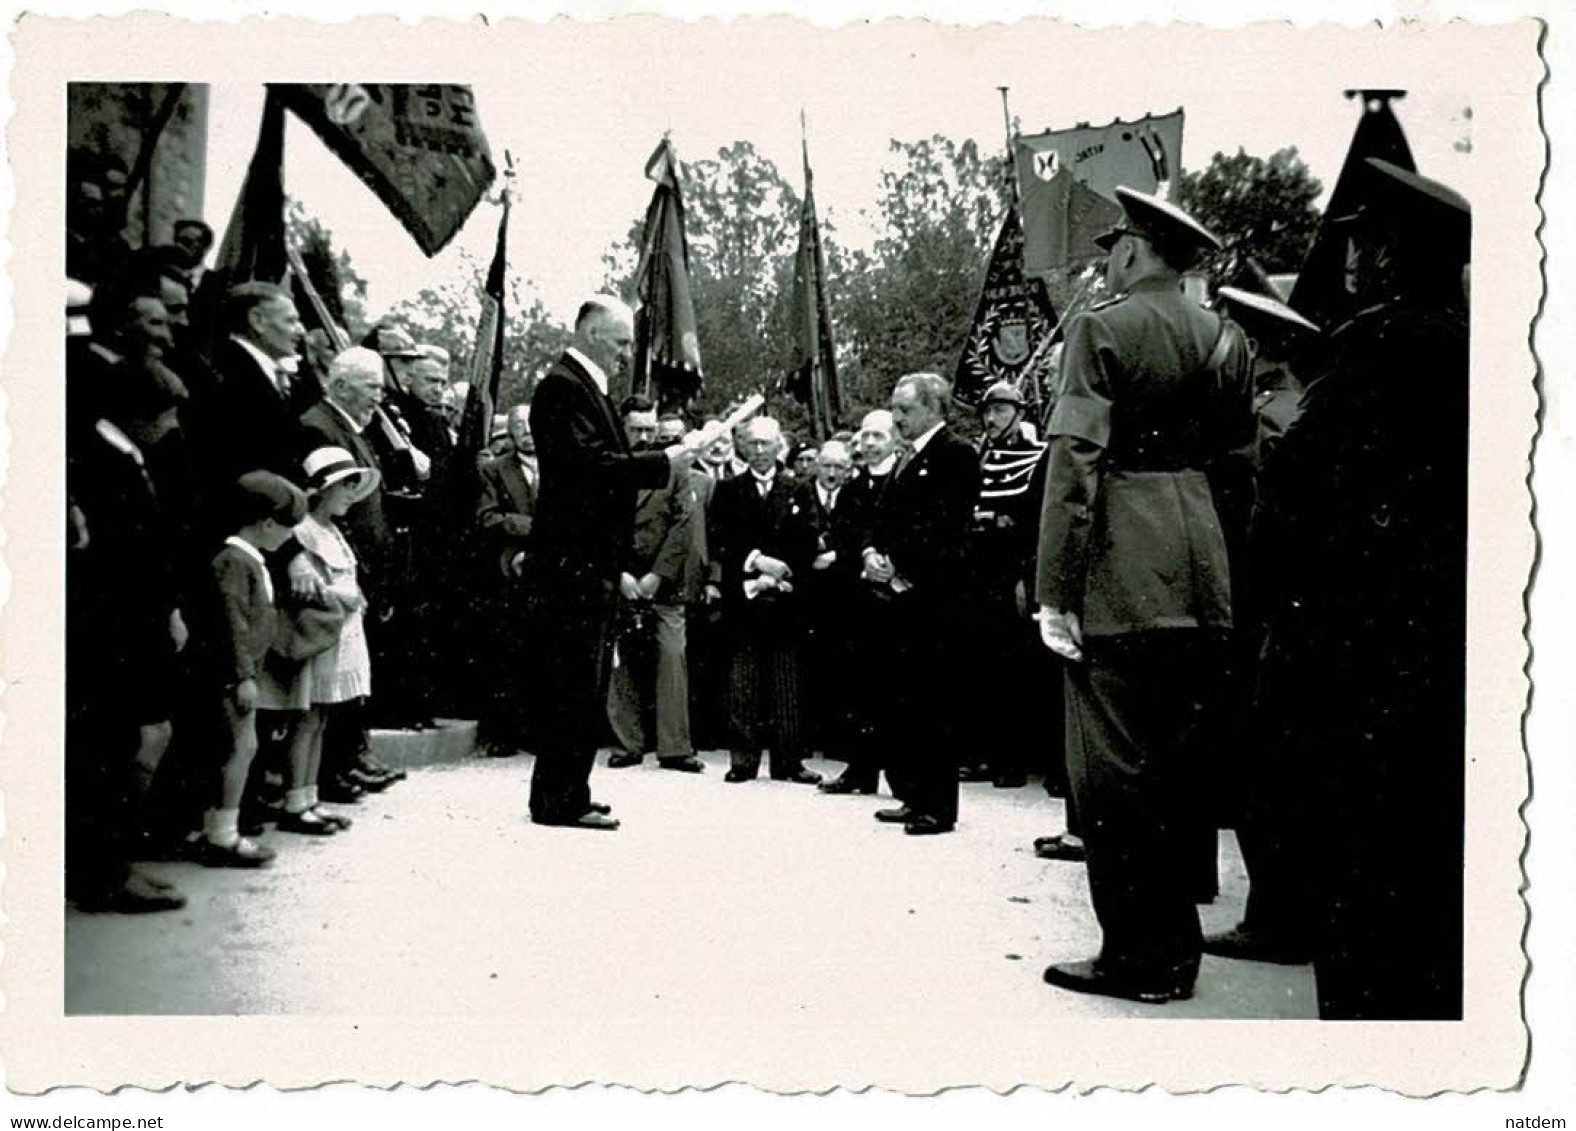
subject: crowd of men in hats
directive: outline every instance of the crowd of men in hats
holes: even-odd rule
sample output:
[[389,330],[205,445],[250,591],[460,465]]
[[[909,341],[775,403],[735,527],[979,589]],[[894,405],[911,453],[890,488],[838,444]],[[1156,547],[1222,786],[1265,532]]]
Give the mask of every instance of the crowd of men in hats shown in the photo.
[[[934,373],[906,374],[856,430],[796,448],[769,415],[702,427],[639,396],[610,399],[630,360],[634,316],[620,300],[597,295],[579,309],[572,343],[482,454],[459,451],[447,354],[380,324],[361,346],[337,351],[303,330],[290,291],[257,282],[204,293],[208,227],[185,221],[171,246],[137,252],[72,240],[82,280],[68,324],[68,894],[80,907],[133,911],[180,907],[181,895],[130,865],[158,846],[218,866],[261,867],[273,856],[262,829],[329,837],[351,826],[345,809],[400,778],[371,755],[369,725],[427,725],[438,711],[479,715],[487,753],[534,753],[529,813],[542,826],[615,831],[620,822],[590,788],[596,754],[615,739],[608,767],[703,772],[697,749],[727,748],[730,787],[769,777],[835,794],[876,794],[883,773],[898,803],[873,813],[914,837],[949,834],[960,822],[960,781],[1019,788],[1034,774],[1067,799],[1065,829],[1034,842],[1042,858],[1084,864],[1103,941],[1099,955],[1046,968],[1050,985],[1158,1004],[1191,996],[1205,951],[1234,959],[1315,964],[1323,1017],[1460,1017],[1468,206],[1445,186],[1372,159],[1370,205],[1349,222],[1355,318],[1320,328],[1273,296],[1223,287],[1207,306],[1186,295],[1181,277],[1216,238],[1167,201],[1118,189],[1126,220],[1101,239],[1111,300],[1070,317],[1043,430],[1009,382],[987,390],[975,421],[949,425],[951,386]],[[1252,884],[1242,924],[1204,939],[1195,905],[1217,895],[1217,828],[1235,828]],[[847,767],[829,781],[804,765],[817,752]],[[451,599],[481,593],[485,632]]]

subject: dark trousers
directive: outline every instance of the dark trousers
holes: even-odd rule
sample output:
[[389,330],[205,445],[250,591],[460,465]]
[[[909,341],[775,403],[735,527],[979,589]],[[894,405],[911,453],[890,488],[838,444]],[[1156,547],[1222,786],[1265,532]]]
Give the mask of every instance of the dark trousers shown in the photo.
[[893,645],[887,689],[886,733],[881,744],[886,752],[885,768],[895,796],[912,811],[950,825],[957,821],[959,796],[956,704],[960,699],[954,680],[957,642],[963,638],[950,608],[908,594],[894,598],[891,624]]
[[1201,933],[1194,897],[1201,820],[1194,798],[1199,763],[1210,736],[1211,694],[1219,678],[1207,633],[1182,630],[1087,640],[1084,662],[1066,665],[1068,767],[1088,855],[1087,868],[1093,906],[1104,935],[1100,962],[1131,977],[1164,985],[1193,982],[1201,956]]
[[[848,763],[842,777],[857,788],[874,790],[878,785],[882,769],[890,764],[886,762],[895,693],[894,668],[886,643],[891,641],[897,626],[895,604],[892,598],[878,596],[873,587],[862,582],[849,600],[847,623],[842,630],[849,634],[851,646],[844,695],[848,739],[836,757]],[[888,774],[889,783],[897,795],[897,782]]]
[[798,642],[775,624],[756,636],[745,634],[736,640],[729,670],[729,712],[732,734],[732,768],[750,774],[758,773],[762,750],[770,748],[770,769],[772,778],[786,778],[802,770],[805,751],[800,694],[800,659]]
[[536,757],[530,785],[530,814],[539,823],[574,821],[586,813],[591,802],[589,780],[598,747],[607,728],[606,699],[611,670],[616,593],[611,583],[590,590],[542,591],[533,615],[537,677],[534,683],[539,720],[532,743]]
[[132,801],[135,790],[132,766],[138,735],[136,724],[101,710],[76,710],[67,714],[65,744],[65,881],[67,898],[88,899],[118,889],[129,873],[128,855],[131,850]]

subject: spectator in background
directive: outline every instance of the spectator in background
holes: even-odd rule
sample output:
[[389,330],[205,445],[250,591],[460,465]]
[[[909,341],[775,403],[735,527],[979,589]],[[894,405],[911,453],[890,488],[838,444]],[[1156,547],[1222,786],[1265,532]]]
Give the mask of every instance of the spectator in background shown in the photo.
[[67,189],[66,220],[67,226],[65,264],[67,277],[96,286],[117,272],[133,251],[121,234],[126,222],[128,169],[122,159],[112,152],[101,152],[77,146],[68,152],[66,166]]
[[771,776],[775,779],[810,784],[820,783],[820,775],[803,767],[804,745],[800,700],[800,607],[797,581],[789,561],[793,554],[793,486],[780,475],[781,429],[774,419],[757,416],[742,426],[749,472],[718,486],[709,518],[709,541],[720,568],[726,630],[731,652],[728,701],[732,733],[729,783],[756,779],[763,751],[769,748]]
[[[791,517],[794,529],[792,567],[798,583],[805,634],[804,697],[807,744],[831,758],[853,764],[858,761],[851,703],[855,693],[854,641],[847,628],[857,599],[864,522],[845,487],[853,466],[846,445],[830,440],[816,452],[815,476],[798,484]],[[844,783],[843,778],[821,784],[824,792],[852,792],[858,776]],[[874,792],[871,780],[865,792]]]
[[274,284],[254,282],[232,287],[225,306],[230,336],[219,345],[213,359],[221,381],[209,426],[224,436],[224,443],[210,451],[215,461],[208,474],[220,482],[232,482],[246,471],[263,469],[290,476],[296,474],[297,422],[312,400],[312,391],[300,387],[295,370],[283,363],[295,359],[303,336],[303,327],[289,294]]
[[[66,884],[68,897],[84,910],[153,911],[179,908],[186,902],[170,885],[130,868],[132,836],[142,820],[144,800],[171,738],[178,653],[186,642],[168,521],[146,465],[145,452],[177,427],[177,410],[185,391],[168,370],[144,352],[140,358],[122,355],[99,371],[106,380],[79,391],[78,412],[97,417],[73,438],[67,474],[67,491],[81,519],[81,535],[67,562]],[[137,338],[162,325],[162,307],[156,299],[134,299],[120,315],[123,328],[107,336],[130,354],[138,353]],[[112,311],[101,301],[94,317],[102,328],[116,326]]]
[[539,478],[528,405],[517,405],[508,413],[508,434],[513,437],[509,453],[480,467],[480,494],[475,513],[476,527],[481,535],[487,632],[477,637],[488,653],[481,678],[486,688],[481,706],[480,737],[483,748],[491,757],[516,754],[527,742],[526,718],[530,709],[529,697],[521,693],[519,673],[527,669],[528,651],[532,646],[525,575],[531,545]]
[[204,261],[215,243],[215,235],[213,229],[201,219],[184,218],[176,220],[173,226],[172,242],[169,246],[172,260],[184,276],[189,292],[195,296],[199,291],[208,272]]
[[[609,711],[627,748],[608,757],[610,769],[638,765],[652,749],[661,768],[700,773],[705,766],[694,755],[689,716],[689,687],[686,654],[686,603],[695,595],[686,587],[699,579],[689,570],[694,544],[691,532],[696,501],[689,473],[675,474],[667,485],[638,491],[634,516],[634,535],[619,583],[623,603],[619,652],[626,678],[615,678],[609,692]],[[632,452],[660,450],[656,405],[648,398],[636,395],[625,398],[620,408]],[[622,709],[632,700],[633,713]]]

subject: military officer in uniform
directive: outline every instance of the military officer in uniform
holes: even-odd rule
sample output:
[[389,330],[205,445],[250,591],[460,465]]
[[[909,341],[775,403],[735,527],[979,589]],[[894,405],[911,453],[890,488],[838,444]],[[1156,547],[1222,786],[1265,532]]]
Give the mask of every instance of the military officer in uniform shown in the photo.
[[[1311,929],[1305,861],[1297,838],[1289,835],[1305,813],[1300,799],[1288,806],[1274,785],[1281,777],[1286,752],[1257,726],[1251,709],[1264,618],[1256,594],[1261,585],[1251,533],[1255,478],[1252,474],[1225,487],[1218,481],[1212,484],[1226,528],[1231,571],[1234,624],[1230,689],[1233,719],[1241,721],[1220,748],[1226,764],[1210,793],[1220,798],[1221,822],[1234,829],[1251,885],[1244,914],[1238,926],[1204,938],[1204,951],[1226,957],[1289,964],[1309,962]],[[1219,289],[1217,308],[1245,331],[1253,377],[1256,431],[1249,451],[1241,453],[1254,473],[1291,425],[1298,411],[1303,386],[1297,370],[1305,372],[1313,346],[1322,339],[1318,326],[1276,298],[1225,285]]]
[[1223,638],[1232,625],[1228,557],[1206,470],[1251,433],[1251,389],[1240,381],[1242,336],[1183,294],[1181,273],[1218,241],[1187,214],[1155,197],[1118,187],[1125,221],[1097,241],[1108,254],[1105,280],[1119,299],[1069,320],[1056,405],[1049,427],[1049,462],[1041,518],[1037,584],[1041,635],[1048,647],[1069,659],[1065,680],[1069,774],[1083,826],[1092,903],[1104,936],[1098,957],[1048,966],[1044,980],[1063,989],[1157,1003],[1190,997],[1200,961],[1201,933],[1188,864],[1202,824],[1191,791],[1210,740],[1211,698],[1221,678]]
[[1470,258],[1471,214],[1467,201],[1443,184],[1371,157],[1363,209],[1349,218],[1359,312],[1331,334],[1332,366],[1308,386],[1298,418],[1263,469],[1255,543],[1266,557],[1268,628],[1258,713],[1277,727],[1284,768],[1271,786],[1282,810],[1318,814],[1291,829],[1311,860],[1308,919],[1318,930],[1312,941],[1321,1018],[1370,1020],[1438,1020],[1462,1018],[1468,407],[1469,380],[1466,275]]

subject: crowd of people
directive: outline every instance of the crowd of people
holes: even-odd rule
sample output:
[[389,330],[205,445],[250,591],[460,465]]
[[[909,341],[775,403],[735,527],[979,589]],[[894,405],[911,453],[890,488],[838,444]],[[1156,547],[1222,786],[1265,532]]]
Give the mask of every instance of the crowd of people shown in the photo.
[[[479,453],[462,450],[449,355],[384,322],[348,349],[322,328],[306,332],[292,291],[263,281],[217,287],[204,266],[214,235],[200,220],[178,223],[171,246],[78,257],[87,277],[68,303],[67,885],[78,908],[139,911],[181,907],[183,896],[132,863],[166,852],[218,867],[264,867],[273,855],[258,834],[343,835],[355,801],[404,777],[374,757],[368,729],[476,717],[485,754],[534,754],[529,813],[541,825],[615,831],[620,822],[590,791],[593,762],[701,774],[700,750],[728,750],[727,785],[769,778],[834,794],[876,794],[883,772],[897,803],[873,814],[917,837],[954,831],[963,781],[1018,789],[1035,776],[1066,801],[1066,827],[1034,842],[1040,857],[1086,865],[1102,953],[1045,970],[1053,986],[1159,1003],[1191,996],[1202,955],[1316,965],[1324,1017],[1460,1016],[1466,408],[1465,288],[1470,212],[1445,186],[1373,161],[1372,206],[1351,220],[1356,317],[1340,328],[1319,328],[1273,296],[1224,288],[1208,308],[1185,295],[1180,277],[1215,238],[1166,201],[1120,190],[1126,220],[1103,240],[1112,300],[1069,319],[1043,439],[1014,383],[990,387],[974,416],[957,414],[948,381],[925,372],[899,378],[887,406],[819,444],[794,444],[770,415],[699,422],[639,395],[610,399],[629,366],[634,315],[619,299],[597,295],[580,308],[571,345]],[[1235,827],[1252,883],[1243,924],[1205,940],[1195,905],[1215,898],[1219,826]],[[829,781],[805,765],[815,753],[846,767]]]

